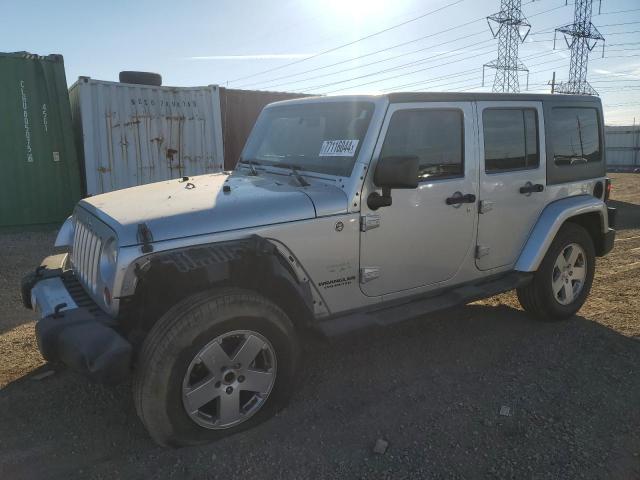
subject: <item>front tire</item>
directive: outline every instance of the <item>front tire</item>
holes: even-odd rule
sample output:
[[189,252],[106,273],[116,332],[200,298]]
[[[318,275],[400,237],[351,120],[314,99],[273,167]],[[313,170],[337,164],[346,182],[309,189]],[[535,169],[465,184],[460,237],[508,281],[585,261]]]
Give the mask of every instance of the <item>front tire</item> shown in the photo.
[[559,321],[570,317],[577,313],[587,299],[593,280],[595,269],[595,251],[592,239],[586,230],[577,224],[567,223],[562,226],[548,250],[539,268],[535,273],[532,282],[525,286],[517,289],[517,296],[522,307],[537,318],[546,321]]
[[230,434],[250,428],[269,418],[285,405],[292,393],[299,355],[299,348],[292,323],[281,309],[264,297],[249,291],[238,289],[225,289],[190,296],[174,306],[154,325],[144,342],[135,374],[133,387],[134,399],[138,415],[154,440],[161,445],[172,446],[194,445],[209,442]]

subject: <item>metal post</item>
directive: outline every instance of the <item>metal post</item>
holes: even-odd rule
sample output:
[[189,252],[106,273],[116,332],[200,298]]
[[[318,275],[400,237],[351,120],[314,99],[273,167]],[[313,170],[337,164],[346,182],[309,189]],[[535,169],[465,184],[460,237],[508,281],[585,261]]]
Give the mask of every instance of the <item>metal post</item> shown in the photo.
[[633,139],[634,137],[633,148],[634,153],[633,162],[634,166],[638,166],[638,153],[639,145],[638,141],[640,136],[640,126],[636,131],[636,119],[634,116],[633,127]]

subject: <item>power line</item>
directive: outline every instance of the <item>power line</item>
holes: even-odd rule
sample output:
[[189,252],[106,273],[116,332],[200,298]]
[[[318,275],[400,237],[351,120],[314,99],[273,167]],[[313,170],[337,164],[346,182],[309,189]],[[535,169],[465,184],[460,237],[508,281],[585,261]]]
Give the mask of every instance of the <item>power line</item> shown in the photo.
[[[422,80],[409,83],[381,89],[382,92],[396,91],[416,86],[429,84],[434,82],[463,76],[476,71],[476,68],[470,69],[441,76],[426,80]],[[387,78],[379,80],[327,92],[325,93],[330,94],[350,89],[368,85],[382,81],[388,80],[392,77],[387,77]],[[563,63],[567,60],[563,58],[561,59],[555,59],[537,63],[530,66],[533,67],[553,63],[557,65]],[[534,59],[544,57],[549,54],[545,51],[544,53],[531,55],[523,57],[523,59]],[[554,68],[532,72],[536,75],[553,70],[555,67]],[[619,74],[626,74],[623,72],[615,72]],[[600,83],[597,79],[594,83]],[[454,62],[450,62],[447,64],[456,63]],[[544,86],[548,84],[540,84]],[[437,84],[434,88],[438,88]]]
[[295,61],[246,76],[237,78],[229,82],[234,82],[250,78],[267,73],[278,70],[313,59],[352,45],[379,35],[416,21],[461,3],[466,0],[457,0],[441,7],[405,21],[387,28],[338,46]]
[[[474,23],[480,20],[480,19],[455,26],[440,32],[436,32],[432,34],[397,45],[390,46],[380,50],[331,64],[317,67],[310,70],[282,76],[278,79],[291,78],[315,71],[329,68],[333,66],[350,62],[385,51],[422,40],[426,37],[432,37]],[[318,88],[322,88],[336,84],[352,82],[360,78],[364,78],[389,72],[428,62],[437,57],[441,57],[457,56],[466,52],[461,52],[453,54],[450,52],[443,53],[395,66],[379,71],[346,80],[307,88],[306,91]],[[387,58],[367,64],[336,71],[326,74],[298,80],[294,82],[283,83],[283,85],[295,83],[300,83],[314,79],[330,75],[334,75],[376,64],[378,64],[395,59],[401,56],[411,55],[419,52],[435,48],[444,44],[451,43],[469,37],[465,36],[450,40],[449,41],[410,52],[405,52],[396,56],[395,58]],[[416,70],[403,74],[376,80],[374,81],[343,88],[325,93],[332,93],[347,89],[351,89],[370,84],[386,81],[390,79],[413,74],[421,71],[428,70],[469,59],[471,57],[466,57],[442,64],[432,66],[428,68]],[[425,81],[413,82],[414,85],[432,83],[438,79],[447,79],[460,77],[474,70],[462,72],[458,72],[454,74],[446,75]],[[544,14],[563,7],[556,7],[543,12],[540,12],[530,17]],[[448,82],[447,85],[458,84],[467,80],[463,79],[452,82]],[[567,61],[564,59],[554,59],[554,60],[541,63],[548,63],[562,61]],[[640,22],[626,22],[626,24],[640,23]],[[454,52],[467,47],[467,46],[454,50]],[[609,50],[612,51],[619,51],[628,49]],[[486,42],[480,42],[473,45],[478,45]],[[549,55],[546,51],[542,56]],[[478,49],[473,52],[479,52],[482,49]],[[611,24],[612,27],[618,24]],[[629,56],[624,56],[624,58],[629,58]],[[294,64],[300,62],[290,62]],[[273,79],[270,81],[276,81],[277,79]],[[619,58],[617,57],[607,57],[610,58]],[[479,32],[471,35],[477,35]],[[539,34],[544,32],[535,32]],[[471,88],[480,88],[476,86]],[[440,85],[435,86],[437,89]],[[542,72],[534,72],[537,74]],[[409,84],[407,86],[413,85]]]
[[599,13],[598,16],[611,15],[611,14],[628,13],[640,11],[640,7],[635,9],[622,10],[616,11]]
[[[330,94],[349,89],[357,88],[362,86],[366,86],[380,81],[384,81],[416,73],[427,70],[429,70],[443,66],[445,66],[465,60],[478,57],[476,55],[472,55],[472,56],[441,64],[430,67],[417,70],[403,74],[392,77],[387,77],[383,79],[376,80],[340,89],[331,91],[325,93]],[[533,55],[526,57],[522,57],[525,59],[534,59],[549,55],[546,51],[544,53]],[[393,88],[396,89],[403,88],[408,86],[412,86],[410,83],[405,85]],[[416,84],[422,84],[429,81],[421,81]],[[442,78],[447,78],[451,75],[446,75]],[[475,69],[472,69],[468,71],[475,71]],[[554,61],[558,61],[555,58]]]
[[640,33],[640,30],[637,30],[633,31],[615,32],[606,32],[604,33],[608,36],[615,35],[623,35],[636,33]]
[[[295,91],[303,92],[314,91],[314,90],[351,82],[362,78],[366,78],[386,73],[418,64],[425,63],[430,59],[440,56],[446,57],[451,56],[451,51],[433,56],[421,59],[415,61],[381,70],[346,79],[318,85],[310,86]],[[434,68],[447,65],[459,61],[470,59],[475,57],[466,57],[453,62],[449,62],[430,67],[428,68]],[[544,11],[536,13],[532,17],[556,10],[562,7],[555,7]],[[358,86],[362,86],[369,85],[378,81],[379,80],[368,82],[347,88],[355,88]],[[426,70],[424,69],[420,69],[399,75],[400,76],[408,75]],[[322,77],[335,74],[341,72],[332,72],[332,73],[324,75]],[[474,44],[477,45],[488,42],[484,41]],[[452,55],[455,56],[465,52],[462,52]],[[387,80],[388,78],[381,79],[381,81]],[[345,89],[339,89],[338,92]],[[481,53],[489,53],[487,51]],[[333,91],[327,93],[334,93]],[[273,87],[274,85],[269,86]]]
[[[409,75],[431,69],[470,59],[477,57],[477,54],[458,59],[454,61],[448,62],[441,64],[412,71],[391,77],[389,77],[353,86],[346,88],[355,88],[359,86],[367,85],[392,78]],[[332,86],[350,82],[360,78],[371,77],[379,74],[379,72],[374,72],[357,77],[339,81],[331,82],[326,84],[309,87],[305,90],[313,90]],[[492,49],[492,48],[484,50],[483,53],[489,53]]]
[[[630,25],[635,25],[640,24],[640,21],[635,21],[633,22],[628,22],[612,24],[606,24],[600,25],[600,28],[613,26]],[[539,31],[530,33],[530,36],[534,36],[548,33],[552,33],[555,31],[555,27],[549,27],[551,28],[541,30]],[[609,34],[608,32],[605,33]]]
[[[285,75],[265,80],[269,83],[310,73],[343,64],[352,62],[364,58],[417,42],[429,38],[435,37],[466,26],[485,20],[484,16],[449,28],[387,47],[371,52],[330,64],[321,66],[295,73]],[[565,7],[567,5],[561,5],[530,15],[531,18],[551,12]],[[266,81],[259,81],[258,82],[246,83],[237,86],[241,88],[251,87],[257,85],[263,85]],[[299,60],[282,66],[282,68],[294,64],[299,63]],[[523,5],[527,5],[535,2],[537,0],[531,0]],[[264,88],[273,88],[275,85],[271,85]],[[337,72],[325,74],[331,75]],[[385,62],[390,59],[384,59]],[[285,83],[280,85],[286,85]]]
[[[431,46],[397,55],[393,57],[383,59],[373,62],[327,73],[306,78],[278,84],[269,84],[264,86],[263,88],[276,88],[285,85],[293,85],[303,82],[317,79],[367,67],[373,65],[393,60],[423,51],[432,49],[480,34],[486,33],[483,31],[468,35],[467,35]],[[402,65],[412,65],[426,60],[424,58]],[[470,46],[477,45],[491,41],[491,39],[484,41],[475,43]],[[452,52],[444,52],[431,57],[425,57],[428,58],[434,58],[435,56],[444,55]],[[460,48],[467,48],[468,44],[453,51],[460,50]],[[399,69],[402,66],[398,66]]]
[[[313,86],[307,88],[314,90],[318,88],[323,88],[349,82],[398,70],[430,62],[438,57],[445,57],[443,58],[454,57],[465,53],[476,52],[488,53],[492,50],[486,47],[483,48],[471,50],[462,51],[452,54],[448,52],[435,55],[418,61],[412,62],[398,66],[391,67],[383,70],[379,70],[358,76],[343,80],[331,82],[326,84]],[[475,56],[457,60],[455,61],[460,61],[465,59],[474,58]],[[421,70],[415,70],[413,72],[423,71]],[[481,42],[478,44],[485,43],[487,42]]]
[[[413,74],[423,71],[445,66],[465,60],[477,57],[477,55],[473,55],[472,57],[466,57],[452,61],[417,70],[394,76],[395,77],[388,77],[381,79],[363,83],[324,93],[330,94],[338,92],[343,90],[356,88],[373,84],[381,81],[385,81],[390,79]],[[523,59],[532,58],[537,58],[548,55],[547,51],[542,53],[523,57]],[[347,82],[352,81],[355,79],[348,79],[342,81],[332,82],[332,84],[349,83]],[[322,88],[331,85],[324,85],[311,87],[307,90],[313,90],[316,88]],[[402,88],[414,85],[412,84],[406,84],[396,88]],[[375,76],[378,72],[372,72],[366,76]],[[422,81],[413,83],[422,84]]]
[[[429,38],[443,34],[484,20],[484,17],[482,17],[462,24],[452,27],[420,37],[371,52],[330,64],[317,67],[297,73],[289,74],[271,79],[266,81],[269,82],[276,81],[301,75],[348,63],[404,46]],[[240,85],[240,87],[247,87],[262,83],[262,81]]]
[[[640,33],[640,30],[634,30],[636,31],[614,32],[603,32],[603,35],[609,36],[612,35],[617,35],[622,34],[626,35],[629,34]],[[546,39],[542,40],[530,40],[525,43],[540,43],[553,42],[553,39]],[[609,46],[614,46],[623,45],[619,43],[618,43],[616,44],[606,44]]]
[[[468,57],[422,69],[410,72],[392,77],[388,77],[343,88],[326,92],[324,94],[331,94],[346,90],[352,89],[381,82],[402,76],[410,75],[418,72],[433,69],[476,57],[475,56]],[[397,91],[409,87],[420,85],[424,85],[436,80],[445,80],[449,78],[454,78],[467,73],[477,71],[474,69],[470,69],[462,72],[457,72],[453,74],[449,74],[438,77],[432,79],[419,81],[382,89],[382,91]],[[561,59],[555,59],[531,65],[533,67],[551,63],[561,64],[567,60],[563,58]],[[523,59],[534,59],[548,56],[548,52],[536,54],[523,57]],[[535,74],[543,73],[545,71],[536,71]],[[616,56],[607,58],[621,58]],[[346,79],[343,83],[350,81]]]
[[[446,80],[454,75],[444,75],[446,76],[437,77],[434,79],[426,80],[415,82],[411,84],[399,85],[382,89],[382,91],[397,91],[409,87],[424,85],[436,79],[440,80]],[[530,66],[533,67],[551,63],[556,63],[565,60],[563,59],[554,59],[543,62],[537,63]],[[539,55],[534,55],[527,57],[523,57],[523,59],[531,59],[540,58],[547,55],[547,53]],[[477,72],[475,68],[464,72]],[[463,72],[460,72],[461,75]]]

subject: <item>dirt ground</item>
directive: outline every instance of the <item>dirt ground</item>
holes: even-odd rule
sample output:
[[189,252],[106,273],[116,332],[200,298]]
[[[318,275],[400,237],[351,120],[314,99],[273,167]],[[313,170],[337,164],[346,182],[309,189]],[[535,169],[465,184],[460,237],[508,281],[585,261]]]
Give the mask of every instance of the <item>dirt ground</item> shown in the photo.
[[[85,379],[62,369],[38,381],[38,375],[50,369],[39,356],[34,337],[34,315],[20,305],[18,289],[20,277],[50,253],[55,231],[0,233],[0,479],[81,478],[97,479],[142,478],[512,478],[561,479],[567,478],[640,479],[640,174],[614,174],[613,205],[619,208],[619,227],[615,250],[599,261],[591,297],[578,316],[557,324],[538,323],[524,314],[511,293],[383,330],[368,331],[329,342],[315,342],[307,346],[301,384],[289,407],[273,419],[252,430],[206,446],[172,450],[154,446],[134,413],[129,384],[114,388],[88,383]],[[390,443],[385,455],[373,453],[373,446],[380,437]],[[507,406],[509,415],[499,414]]]

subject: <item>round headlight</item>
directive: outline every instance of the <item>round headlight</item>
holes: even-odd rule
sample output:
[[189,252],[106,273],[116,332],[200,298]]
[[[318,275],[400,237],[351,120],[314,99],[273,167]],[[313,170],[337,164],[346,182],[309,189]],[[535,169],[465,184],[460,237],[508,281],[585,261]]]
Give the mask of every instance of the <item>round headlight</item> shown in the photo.
[[104,284],[110,285],[114,279],[117,261],[118,251],[118,247],[115,238],[112,237],[107,240],[102,249],[100,259],[100,275]]

